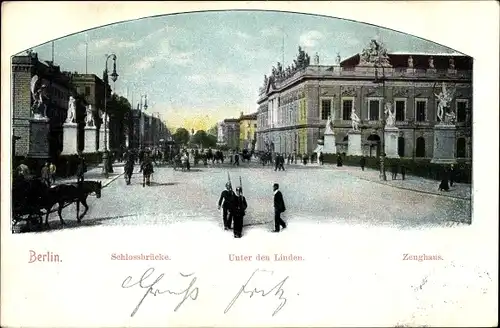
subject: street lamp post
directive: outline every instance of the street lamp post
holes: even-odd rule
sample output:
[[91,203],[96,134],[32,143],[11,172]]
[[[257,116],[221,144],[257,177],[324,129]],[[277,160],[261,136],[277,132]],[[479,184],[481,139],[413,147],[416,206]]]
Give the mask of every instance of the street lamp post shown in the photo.
[[[103,168],[106,179],[111,171],[112,173],[112,165],[109,159],[109,154],[107,138],[107,131],[108,127],[107,124],[108,120],[107,107],[107,86],[108,82],[106,78],[104,89],[104,143],[103,164]],[[117,58],[115,54],[110,54],[106,56],[105,67],[105,74],[107,78],[108,74],[108,61],[111,57],[113,61],[113,71],[111,75],[112,82],[116,82],[118,75],[116,72],[116,58]]]
[[[387,180],[385,169],[385,128],[386,122],[385,117],[385,113],[382,112],[381,122],[382,134],[381,140],[380,161],[380,178],[383,182]],[[382,82],[382,93],[383,91],[382,100],[382,109],[384,108],[386,99],[385,90],[385,81],[386,79],[384,69],[384,64],[380,65],[382,68],[382,75],[381,79],[378,75],[378,66],[379,65],[375,64],[375,83],[379,83]],[[377,60],[380,61],[380,55]]]

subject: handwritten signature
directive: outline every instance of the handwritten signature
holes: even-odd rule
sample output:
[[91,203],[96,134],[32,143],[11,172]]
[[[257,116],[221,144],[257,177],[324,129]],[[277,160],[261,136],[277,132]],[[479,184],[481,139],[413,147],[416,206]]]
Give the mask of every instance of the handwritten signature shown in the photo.
[[194,273],[190,274],[186,274],[180,273],[181,277],[193,277],[188,287],[180,292],[176,292],[168,290],[161,290],[156,287],[156,283],[157,285],[165,275],[162,273],[150,284],[146,284],[146,280],[154,273],[155,269],[153,268],[148,268],[143,274],[139,280],[131,284],[132,277],[128,276],[122,283],[121,288],[130,288],[138,285],[141,288],[146,289],[146,292],[132,312],[131,317],[135,315],[146,297],[150,294],[156,296],[167,293],[171,295],[183,295],[182,299],[175,308],[174,311],[177,311],[188,298],[192,300],[196,300],[198,296],[199,291],[197,287],[193,287],[197,279],[194,275]]
[[287,299],[283,297],[284,291],[283,286],[289,277],[288,276],[282,280],[270,290],[266,292],[265,290],[259,290],[255,288],[251,290],[247,290],[247,287],[254,276],[258,272],[267,272],[273,274],[275,271],[270,271],[258,269],[252,273],[250,277],[235,296],[226,308],[224,312],[226,314],[232,307],[242,293],[250,294],[250,299],[255,293],[260,295],[264,297],[275,291],[274,295],[280,297],[277,299],[282,301],[278,307],[275,310],[271,316],[274,316],[283,308],[287,301]]

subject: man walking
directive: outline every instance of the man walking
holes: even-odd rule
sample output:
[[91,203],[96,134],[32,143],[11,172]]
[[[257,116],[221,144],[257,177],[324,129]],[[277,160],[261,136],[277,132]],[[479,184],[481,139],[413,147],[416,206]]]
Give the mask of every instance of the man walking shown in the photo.
[[234,234],[234,238],[241,238],[242,234],[243,222],[243,218],[245,214],[245,210],[247,209],[247,205],[246,198],[242,194],[242,188],[237,186],[236,191],[236,195],[234,199],[234,207],[233,211],[234,213],[233,217],[234,223],[234,228],[233,232]]
[[318,158],[320,166],[321,165],[325,164],[324,163],[324,156],[322,152],[320,152]]
[[231,225],[233,213],[233,203],[235,195],[234,194],[230,182],[227,182],[225,186],[227,188],[222,191],[221,195],[218,202],[218,210],[220,210],[222,204],[223,212],[223,220],[224,230],[231,229]]
[[51,161],[49,167],[49,171],[50,179],[52,184],[56,184],[55,183],[56,167],[54,163],[52,162]]
[[279,189],[279,184],[275,183],[273,186],[274,196],[274,206],[275,218],[274,216],[275,224],[275,230],[272,231],[275,232],[280,232],[280,227],[283,227],[283,229],[287,227],[286,223],[281,219],[281,213],[285,212],[286,210],[285,204],[283,198],[283,196]]
[[84,179],[84,174],[86,171],[86,164],[84,159],[82,155],[79,155],[79,162],[77,168],[76,174],[77,178],[77,184],[80,185],[83,183]]
[[278,154],[277,158],[278,162],[278,170],[280,170],[285,171],[284,164],[284,156],[282,154]]
[[362,171],[364,171],[366,163],[366,159],[363,155],[360,160],[360,164]]
[[44,184],[48,187],[52,186],[51,185],[51,181],[49,168],[49,164],[50,163],[46,162],[45,163],[41,170],[41,178]]
[[234,160],[233,167],[234,165],[239,166],[239,154],[237,150],[234,155]]

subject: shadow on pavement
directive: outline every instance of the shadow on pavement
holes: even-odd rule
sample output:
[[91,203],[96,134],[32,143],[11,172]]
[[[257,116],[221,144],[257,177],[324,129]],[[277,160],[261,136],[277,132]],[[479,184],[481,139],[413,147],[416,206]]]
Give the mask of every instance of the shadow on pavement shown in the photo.
[[76,229],[80,228],[98,226],[103,224],[103,222],[115,219],[125,218],[133,215],[124,215],[120,216],[106,217],[101,218],[85,219],[85,216],[79,224],[76,220],[72,220],[66,219],[65,222],[66,224],[63,226],[58,218],[48,223],[51,226],[47,227],[44,223],[41,225],[33,226],[29,227],[25,225],[21,228],[20,233],[39,233],[50,232],[60,230]]
[[180,183],[176,182],[161,183],[153,182],[153,180],[150,184],[150,186],[168,186],[177,185]]

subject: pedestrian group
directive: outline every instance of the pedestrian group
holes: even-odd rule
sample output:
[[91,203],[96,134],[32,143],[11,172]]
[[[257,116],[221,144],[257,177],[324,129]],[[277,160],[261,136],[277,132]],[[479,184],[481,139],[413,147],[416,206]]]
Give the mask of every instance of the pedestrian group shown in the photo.
[[[225,190],[222,191],[218,201],[218,210],[222,209],[222,215],[224,230],[233,230],[234,238],[242,238],[243,219],[246,213],[247,205],[246,199],[243,195],[243,191],[241,186],[236,187],[236,192],[233,192],[231,182],[227,182],[225,186]],[[273,184],[274,200],[274,217],[275,229],[271,232],[280,232],[280,228],[286,228],[287,226],[283,219],[281,218],[281,214],[286,211],[286,209],[282,193],[279,189],[279,184]]]

